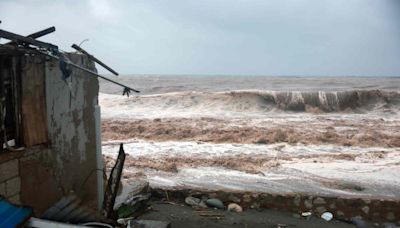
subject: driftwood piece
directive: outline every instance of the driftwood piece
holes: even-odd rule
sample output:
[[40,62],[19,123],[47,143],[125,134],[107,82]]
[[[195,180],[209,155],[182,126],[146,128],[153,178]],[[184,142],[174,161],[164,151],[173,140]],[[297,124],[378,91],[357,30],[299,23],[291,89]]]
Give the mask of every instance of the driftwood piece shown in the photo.
[[108,180],[104,197],[103,205],[102,209],[104,217],[110,218],[112,217],[115,200],[118,192],[118,189],[121,177],[125,159],[126,155],[123,148],[123,144],[121,142],[117,160],[114,166],[111,171],[110,176]]

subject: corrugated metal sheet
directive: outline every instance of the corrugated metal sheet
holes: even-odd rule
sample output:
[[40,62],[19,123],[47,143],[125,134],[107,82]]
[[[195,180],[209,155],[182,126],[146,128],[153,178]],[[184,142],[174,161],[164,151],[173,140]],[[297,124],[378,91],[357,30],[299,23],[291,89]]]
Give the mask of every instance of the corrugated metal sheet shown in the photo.
[[51,207],[43,214],[42,219],[61,222],[76,223],[81,223],[86,222],[95,221],[99,220],[97,216],[97,212],[81,204],[81,200],[74,195],[70,196],[64,197]]

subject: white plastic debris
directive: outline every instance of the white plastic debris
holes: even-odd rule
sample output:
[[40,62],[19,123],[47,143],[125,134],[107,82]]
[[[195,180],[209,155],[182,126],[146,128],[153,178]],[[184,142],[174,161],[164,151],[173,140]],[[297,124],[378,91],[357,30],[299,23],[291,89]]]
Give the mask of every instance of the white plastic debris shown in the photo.
[[324,212],[321,216],[321,218],[325,220],[325,221],[329,221],[333,219],[333,214],[329,212]]
[[304,217],[308,217],[312,215],[312,213],[310,212],[304,212],[300,214]]

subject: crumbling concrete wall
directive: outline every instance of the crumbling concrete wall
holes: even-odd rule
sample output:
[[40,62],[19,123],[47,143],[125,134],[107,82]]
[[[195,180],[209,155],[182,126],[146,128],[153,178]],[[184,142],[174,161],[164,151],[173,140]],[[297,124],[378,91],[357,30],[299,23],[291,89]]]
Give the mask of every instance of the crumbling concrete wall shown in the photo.
[[[41,145],[29,149],[20,160],[21,184],[21,200],[23,204],[34,206],[38,215],[52,205],[64,195],[74,193],[89,206],[97,209],[99,202],[98,186],[102,186],[102,178],[98,178],[102,163],[97,160],[101,157],[99,130],[97,126],[100,121],[98,102],[98,94],[99,88],[98,79],[80,70],[72,68],[72,75],[65,80],[57,61],[47,61],[45,65],[46,102],[49,142],[47,146]],[[69,54],[68,56],[72,62],[95,71],[94,63],[85,56],[77,54]]]

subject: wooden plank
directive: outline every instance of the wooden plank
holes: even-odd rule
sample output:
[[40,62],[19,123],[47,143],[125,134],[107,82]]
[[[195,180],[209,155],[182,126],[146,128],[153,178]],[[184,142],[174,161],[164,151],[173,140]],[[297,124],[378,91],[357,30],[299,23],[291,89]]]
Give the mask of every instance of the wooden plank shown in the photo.
[[37,56],[25,56],[24,66],[22,66],[21,83],[21,97],[22,113],[23,133],[24,143],[27,147],[49,142],[48,141],[47,120],[46,115],[45,90],[45,73],[43,57]]
[[13,33],[0,29],[0,37],[11,40],[12,41],[22,42],[28,44],[36,46],[40,48],[44,48],[52,50],[58,50],[58,47],[52,44],[36,40],[30,37],[26,37]]
[[[48,28],[47,28],[43,30],[33,33],[27,36],[28,37],[35,39],[39,38],[55,31],[55,27],[53,26]],[[14,45],[18,43],[16,42],[12,41],[5,44],[9,45]]]

